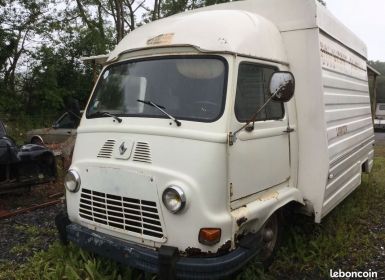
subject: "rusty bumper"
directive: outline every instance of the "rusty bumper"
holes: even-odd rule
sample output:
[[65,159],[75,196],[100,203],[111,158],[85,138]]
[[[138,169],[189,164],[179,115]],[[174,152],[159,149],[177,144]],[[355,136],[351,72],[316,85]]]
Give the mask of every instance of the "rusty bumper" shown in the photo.
[[224,255],[212,257],[186,257],[178,256],[178,251],[176,247],[162,246],[156,251],[136,244],[131,242],[120,240],[105,234],[99,233],[79,225],[71,223],[67,219],[67,223],[64,227],[67,231],[61,233],[66,235],[65,239],[70,241],[87,250],[134,268],[148,272],[159,274],[161,279],[169,279],[173,278],[182,279],[221,279],[235,274],[252,258],[257,254],[260,247],[261,238],[256,235],[250,236],[240,243],[236,249]]

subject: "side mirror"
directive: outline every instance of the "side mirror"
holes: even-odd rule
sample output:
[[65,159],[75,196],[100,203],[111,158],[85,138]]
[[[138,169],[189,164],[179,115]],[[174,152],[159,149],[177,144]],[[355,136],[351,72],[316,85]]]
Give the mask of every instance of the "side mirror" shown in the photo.
[[59,128],[59,124],[55,122],[52,126],[53,129],[58,129]]
[[293,97],[295,88],[295,80],[293,74],[290,72],[279,71],[281,72],[277,72],[273,73],[270,79],[269,87],[270,93],[272,97],[272,100],[278,102],[287,102]]

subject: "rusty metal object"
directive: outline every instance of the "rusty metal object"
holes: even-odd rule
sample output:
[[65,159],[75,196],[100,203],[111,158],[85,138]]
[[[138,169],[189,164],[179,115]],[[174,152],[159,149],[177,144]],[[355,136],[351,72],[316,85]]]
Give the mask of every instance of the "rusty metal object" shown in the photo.
[[70,136],[65,142],[56,144],[46,145],[47,146],[52,150],[53,150],[54,154],[60,158],[62,162],[63,168],[64,170],[68,170],[72,162],[72,156],[76,139],[76,136]]
[[230,251],[231,247],[231,240],[227,240],[217,251],[218,256],[219,255],[222,255],[228,253]]
[[57,192],[59,193],[52,194],[47,197],[49,198],[58,198],[64,196],[64,193],[62,192]]
[[218,252],[212,252],[210,251],[206,252],[202,252],[202,250],[198,248],[190,247],[187,248],[184,253],[189,257],[210,257],[219,256],[228,253],[231,249],[231,240],[227,240],[217,251]]
[[201,251],[202,250],[198,248],[194,248],[188,247],[185,251],[185,254],[186,252],[187,256],[196,257],[205,255],[205,253]]
[[248,220],[247,219],[246,217],[242,217],[238,219],[237,220],[236,222],[239,227]]
[[39,209],[54,205],[61,203],[63,203],[63,200],[61,199],[57,199],[59,200],[55,200],[48,202],[47,202],[29,207],[18,210],[12,212],[10,211],[6,211],[2,210],[0,213],[0,219],[4,219],[18,215],[24,213]]

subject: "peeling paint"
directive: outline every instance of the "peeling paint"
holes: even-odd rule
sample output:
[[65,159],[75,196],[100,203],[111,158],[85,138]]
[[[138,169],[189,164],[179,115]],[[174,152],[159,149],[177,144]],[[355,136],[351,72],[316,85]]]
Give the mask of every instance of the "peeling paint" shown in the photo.
[[185,250],[185,252],[187,255],[188,256],[201,256],[207,254],[203,252],[202,253],[201,249],[192,247],[193,248],[189,247]]
[[231,248],[231,240],[227,240],[224,244],[221,245],[215,253],[210,251],[207,252],[203,252],[200,248],[188,247],[184,252],[180,252],[179,251],[180,255],[185,255],[189,257],[211,257],[225,254],[229,252]]
[[257,200],[264,201],[265,201],[273,199],[277,199],[279,195],[280,194],[276,191],[272,192],[270,192],[263,194],[257,198],[259,199]]

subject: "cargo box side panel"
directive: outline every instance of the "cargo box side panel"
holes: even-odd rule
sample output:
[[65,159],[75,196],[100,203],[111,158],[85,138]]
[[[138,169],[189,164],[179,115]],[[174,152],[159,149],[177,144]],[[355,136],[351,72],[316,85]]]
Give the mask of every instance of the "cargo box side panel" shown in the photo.
[[319,32],[317,27],[312,29],[297,30],[282,33],[287,52],[288,59],[290,64],[290,71],[294,73],[296,83],[295,94],[291,102],[295,102],[297,122],[295,129],[298,137],[298,159],[295,154],[290,155],[292,160],[298,160],[298,188],[301,192],[307,204],[313,209],[317,222],[320,222],[324,198],[325,188],[327,181],[329,166],[327,134],[324,111],[324,99],[320,57],[319,52]]
[[326,187],[322,213],[322,218],[361,183],[361,176],[362,164],[367,162],[370,167],[372,163],[374,136],[373,129],[365,58],[352,51],[326,34],[321,31],[320,36],[320,50],[323,84],[325,117],[327,132],[329,167],[328,183]]

